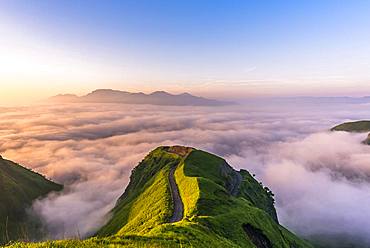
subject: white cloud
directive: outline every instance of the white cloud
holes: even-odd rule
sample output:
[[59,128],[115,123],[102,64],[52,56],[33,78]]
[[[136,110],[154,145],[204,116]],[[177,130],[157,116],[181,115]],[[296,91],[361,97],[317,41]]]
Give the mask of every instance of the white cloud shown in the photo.
[[72,236],[79,232],[82,236],[92,232],[104,221],[104,216],[123,192],[128,182],[131,169],[151,150],[160,145],[180,144],[204,149],[224,157],[236,168],[247,168],[273,190],[276,196],[278,213],[281,222],[294,230],[307,235],[317,233],[350,232],[367,238],[370,234],[370,229],[363,228],[370,225],[370,212],[367,208],[369,196],[370,168],[368,164],[370,147],[359,144],[364,136],[344,133],[332,133],[325,130],[345,119],[360,119],[369,114],[366,105],[328,106],[273,106],[266,103],[263,108],[256,106],[237,106],[224,108],[136,106],[114,104],[46,106],[0,109],[0,153],[6,157],[30,167],[67,186],[63,194],[37,202],[33,208],[44,218],[54,237]]

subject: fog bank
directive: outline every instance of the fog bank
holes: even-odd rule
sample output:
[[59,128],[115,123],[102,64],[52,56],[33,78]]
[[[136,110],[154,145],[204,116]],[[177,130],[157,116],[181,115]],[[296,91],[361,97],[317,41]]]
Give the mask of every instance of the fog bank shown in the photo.
[[0,108],[0,152],[3,156],[44,174],[50,178],[65,185],[65,190],[61,193],[35,203],[33,208],[43,219],[52,239],[91,234],[104,223],[104,217],[124,190],[128,182],[131,169],[151,150],[160,145],[180,144],[206,150],[226,158],[231,165],[238,169],[244,168],[250,171],[275,193],[276,205],[280,222],[294,231],[304,235],[347,233],[353,235],[359,235],[365,239],[370,236],[370,211],[367,207],[370,202],[370,147],[360,143],[367,136],[362,134],[335,133],[327,131],[332,126],[347,120],[366,119],[369,114],[369,105],[363,104],[332,105],[308,104],[294,106],[256,103],[247,105],[224,107],[162,107],[146,105],[97,104],[71,104],[67,105],[8,108]]

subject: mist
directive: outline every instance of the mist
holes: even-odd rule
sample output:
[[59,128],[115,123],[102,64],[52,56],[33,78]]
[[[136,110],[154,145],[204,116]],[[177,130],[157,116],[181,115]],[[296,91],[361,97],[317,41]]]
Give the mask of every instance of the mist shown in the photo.
[[258,101],[244,105],[219,107],[182,107],[112,104],[69,104],[50,106],[44,105],[29,107],[0,108],[0,154],[8,158],[45,175],[55,181],[66,185],[62,193],[52,194],[48,198],[36,201],[32,210],[41,217],[52,239],[92,235],[104,222],[128,183],[130,172],[147,153],[158,146],[178,144],[203,149],[223,157],[236,169],[247,169],[274,192],[279,221],[293,231],[304,236],[345,234],[351,237],[359,237],[370,244],[370,211],[367,207],[370,203],[370,147],[360,143],[368,134],[353,134],[327,131],[334,125],[348,120],[367,119],[369,115],[369,104],[279,104]]

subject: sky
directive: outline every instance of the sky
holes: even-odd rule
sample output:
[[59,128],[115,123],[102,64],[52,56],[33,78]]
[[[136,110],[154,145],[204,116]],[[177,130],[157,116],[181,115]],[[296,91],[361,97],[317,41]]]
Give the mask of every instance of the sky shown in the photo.
[[370,94],[370,31],[369,1],[304,1],[240,1],[204,0],[172,1],[168,0],[118,1],[36,1],[2,0],[0,4],[0,102],[19,102],[40,99],[59,93],[85,94],[97,88],[112,88],[121,90],[150,92],[156,90],[166,90],[174,93],[187,92],[205,96],[221,98],[244,98],[258,96],[341,95],[361,96]]

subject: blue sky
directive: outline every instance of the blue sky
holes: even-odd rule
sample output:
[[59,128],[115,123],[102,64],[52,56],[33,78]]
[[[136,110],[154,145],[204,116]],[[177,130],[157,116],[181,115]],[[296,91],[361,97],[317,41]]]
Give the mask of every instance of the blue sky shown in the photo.
[[177,92],[188,91],[199,94],[223,97],[243,97],[273,95],[370,95],[369,71],[370,63],[370,1],[364,1],[211,1],[143,1],[32,1],[2,0],[0,4],[0,30],[2,34],[0,51],[3,55],[0,82],[10,92],[19,92],[20,88],[38,89],[39,94],[50,94],[56,92],[84,93],[95,88],[112,88],[135,91],[148,91],[161,89]]

